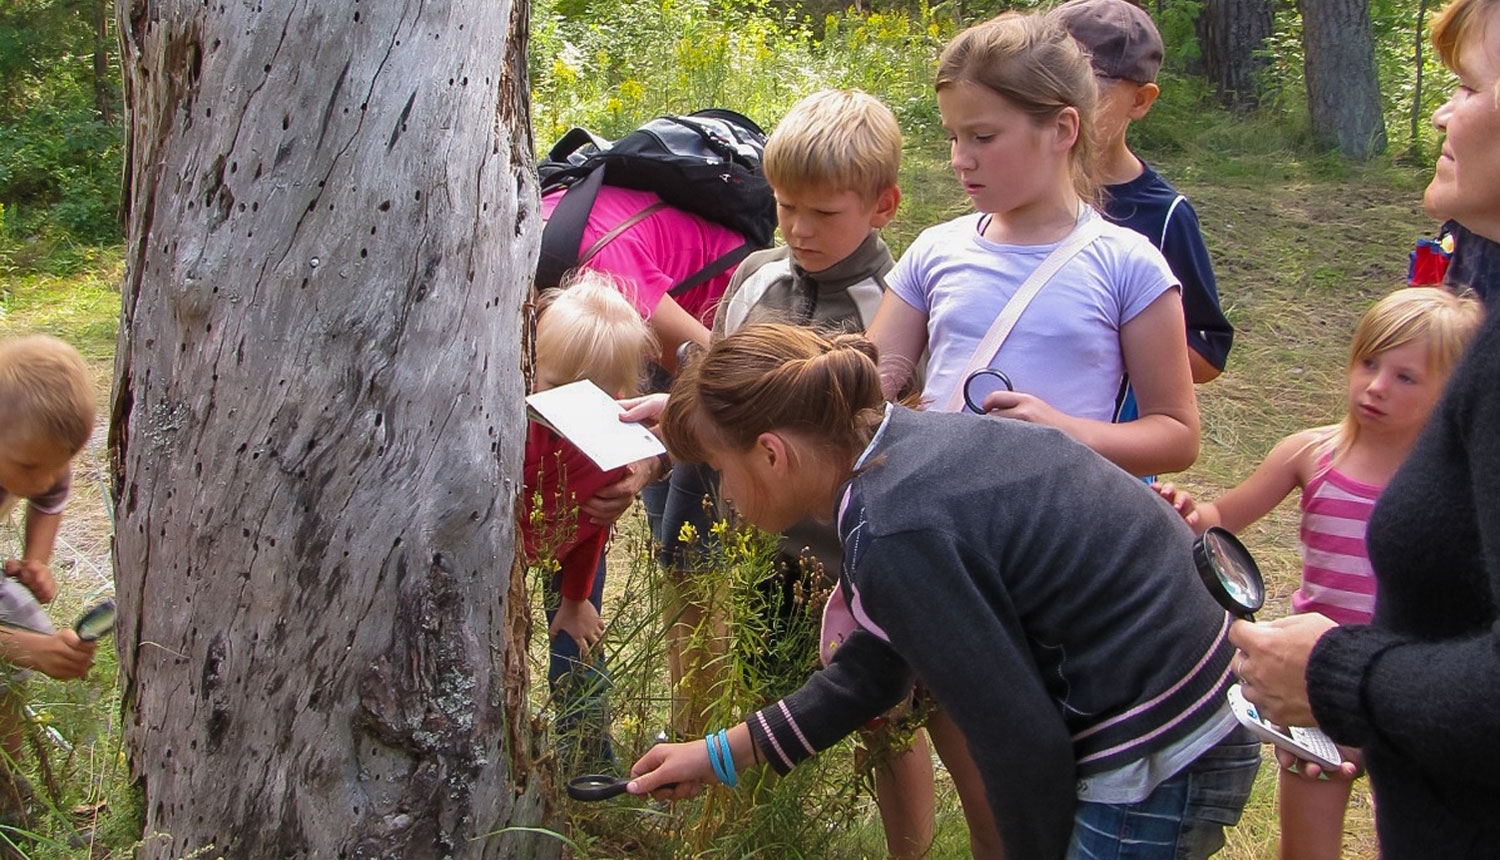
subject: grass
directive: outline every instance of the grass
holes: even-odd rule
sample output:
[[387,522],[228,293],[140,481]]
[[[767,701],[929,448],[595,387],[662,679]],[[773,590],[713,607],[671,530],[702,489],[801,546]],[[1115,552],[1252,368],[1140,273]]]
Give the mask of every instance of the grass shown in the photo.
[[[1227,374],[1199,390],[1204,432],[1199,463],[1174,479],[1210,498],[1244,478],[1278,439],[1301,428],[1335,421],[1341,415],[1345,352],[1356,318],[1370,303],[1403,283],[1407,251],[1416,237],[1434,229],[1417,205],[1428,170],[1379,164],[1353,168],[1305,153],[1291,134],[1265,119],[1233,120],[1165,99],[1139,132],[1158,168],[1194,200],[1215,262],[1225,309],[1239,331]],[[737,797],[718,791],[701,803],[660,810],[624,801],[589,808],[565,804],[563,826],[577,857],[688,856],[713,845],[714,856],[742,856],[793,833],[827,857],[875,857],[883,851],[877,815],[857,783],[847,750],[833,750],[792,792],[742,789]],[[139,818],[119,743],[119,702],[112,651],[107,644],[88,683],[60,684],[40,679],[29,684],[32,707],[74,747],[70,755],[55,744],[49,759],[63,789],[45,828],[50,840],[31,849],[35,857],[125,857],[139,835]],[[0,336],[42,330],[77,344],[94,370],[102,415],[112,369],[122,252],[117,248],[11,248],[0,254]],[[664,722],[664,681],[656,635],[656,590],[637,523],[616,546],[615,573],[605,617],[610,621],[617,683],[615,725],[626,762]],[[109,584],[109,513],[103,497],[98,437],[83,457],[56,564],[64,588],[52,617],[64,624]],[[947,170],[944,142],[917,134],[909,141],[902,176],[906,198],[886,237],[898,252],[924,227],[961,212],[966,204]],[[1284,611],[1298,578],[1295,503],[1287,503],[1243,535],[1269,576],[1271,617]],[[1242,824],[1230,832],[1225,857],[1242,860],[1276,855],[1275,771],[1265,768]],[[1361,788],[1349,815],[1346,857],[1375,857],[1369,797]],[[966,856],[966,835],[950,790],[944,789],[935,858]],[[73,809],[102,811],[96,847],[67,847],[66,834],[78,825]],[[797,792],[843,811],[846,819],[822,821],[819,832],[796,830],[818,819],[791,807]],[[531,647],[537,708],[546,706],[544,635],[535,635]],[[739,693],[725,696],[726,707],[747,704]]]

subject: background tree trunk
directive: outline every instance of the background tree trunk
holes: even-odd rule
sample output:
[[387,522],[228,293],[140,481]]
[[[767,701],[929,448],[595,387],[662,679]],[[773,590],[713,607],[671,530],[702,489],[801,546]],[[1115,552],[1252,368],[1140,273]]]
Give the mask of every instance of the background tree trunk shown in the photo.
[[110,85],[108,63],[109,36],[107,27],[108,15],[108,0],[92,0],[90,7],[90,23],[93,33],[92,76],[95,110],[101,121],[107,124],[114,121],[114,110],[115,96]]
[[1315,138],[1322,144],[1352,158],[1366,158],[1384,151],[1387,142],[1374,49],[1374,40],[1368,0],[1298,0],[1303,26],[1304,67],[1311,127]]
[[1204,74],[1211,81],[1222,104],[1239,112],[1249,112],[1257,106],[1259,94],[1257,77],[1268,61],[1259,53],[1272,33],[1272,12],[1269,0],[1205,0],[1196,23]]
[[523,577],[515,572],[513,510],[523,442],[522,305],[539,235],[525,77],[526,2],[442,0],[419,3],[170,3],[124,0],[118,10],[127,105],[128,254],[111,436],[115,470],[120,647],[131,766],[147,792],[143,858],[523,857],[557,853],[555,840],[500,828],[538,822],[545,813],[525,698]]

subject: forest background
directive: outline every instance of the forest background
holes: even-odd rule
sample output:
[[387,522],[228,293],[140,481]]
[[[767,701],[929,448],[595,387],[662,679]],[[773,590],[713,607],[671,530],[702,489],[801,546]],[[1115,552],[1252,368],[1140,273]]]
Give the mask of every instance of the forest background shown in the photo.
[[[1281,435],[1340,416],[1344,353],[1355,318],[1375,299],[1402,283],[1411,242],[1435,229],[1418,207],[1438,139],[1426,119],[1449,92],[1451,81],[1423,48],[1426,5],[1416,0],[1307,0],[1303,3],[1155,0],[1148,6],[1168,41],[1161,100],[1132,132],[1132,145],[1195,201],[1219,276],[1224,306],[1240,333],[1225,376],[1202,389],[1204,454],[1180,480],[1210,496],[1242,479]],[[542,0],[533,6],[529,57],[534,138],[540,150],[577,124],[614,137],[654,114],[731,106],[770,128],[795,99],[823,86],[857,87],[878,95],[895,109],[906,137],[902,210],[886,235],[898,254],[920,229],[963,211],[966,202],[949,172],[931,84],[935,54],[956,29],[1013,5],[959,0],[936,4],[871,0],[849,9],[828,0],[749,3],[724,0]],[[122,240],[119,216],[122,110],[114,12],[103,0],[12,0],[0,8],[0,334],[47,330],[78,345],[95,371],[101,409],[107,403],[119,310]],[[552,829],[577,856],[746,856],[758,849],[779,856],[878,857],[880,830],[849,753],[837,749],[796,781],[666,811],[628,804],[596,810],[565,806]],[[48,806],[24,845],[31,857],[126,857],[141,838],[140,809],[121,745],[115,668],[107,646],[88,683],[32,682],[30,693],[38,740],[29,764]],[[635,517],[615,550],[621,572],[611,590],[617,721],[625,754],[634,753],[662,720],[658,643],[651,642],[652,581]],[[97,443],[85,454],[56,565],[66,586],[53,616],[62,623],[110,587],[108,515]],[[1278,615],[1297,579],[1295,511],[1287,505],[1245,535],[1269,572]],[[1242,858],[1275,856],[1274,780],[1268,767],[1225,856]],[[744,689],[724,694],[725,714],[806,668],[795,661],[782,678],[739,671]],[[935,856],[964,856],[962,817],[946,792]],[[1360,795],[1349,819],[1349,856],[1374,856],[1368,796]],[[728,563],[742,583],[763,575],[761,545],[752,537]],[[756,631],[747,623],[737,654],[754,653]],[[3,530],[13,547],[17,523]]]

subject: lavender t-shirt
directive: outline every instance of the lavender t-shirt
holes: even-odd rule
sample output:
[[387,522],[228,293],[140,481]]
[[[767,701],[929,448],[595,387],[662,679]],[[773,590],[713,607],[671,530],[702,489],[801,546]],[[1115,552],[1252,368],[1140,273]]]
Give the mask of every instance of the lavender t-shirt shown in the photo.
[[[1064,265],[1031,302],[990,364],[1006,373],[1018,391],[1034,395],[1068,415],[1109,422],[1125,370],[1119,330],[1177,282],[1163,257],[1143,236],[1106,222],[1101,235]],[[943,409],[968,362],[998,314],[1028,276],[1060,244],[1012,245],[993,242],[979,235],[980,214],[964,216],[925,230],[900,259],[888,280],[893,294],[927,316],[929,359],[923,398],[929,409]],[[1082,217],[1098,220],[1099,214],[1088,208]]]

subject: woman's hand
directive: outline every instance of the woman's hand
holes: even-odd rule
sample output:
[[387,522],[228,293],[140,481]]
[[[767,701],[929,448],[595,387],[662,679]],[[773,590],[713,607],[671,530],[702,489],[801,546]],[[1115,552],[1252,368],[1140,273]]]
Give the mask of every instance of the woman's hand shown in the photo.
[[1316,724],[1308,698],[1306,672],[1309,656],[1318,639],[1337,624],[1320,613],[1306,613],[1260,623],[1237,621],[1230,628],[1229,639],[1240,650],[1234,670],[1241,680],[1242,692],[1264,717],[1280,725],[1311,726]]
[[581,654],[586,655],[601,640],[604,630],[604,625],[598,611],[589,600],[574,600],[567,598],[562,598],[549,630],[549,636],[554,637],[560,632],[566,632],[577,644]]
[[1357,749],[1338,745],[1342,760],[1340,767],[1334,771],[1326,771],[1319,764],[1298,758],[1295,754],[1281,747],[1274,747],[1274,752],[1279,766],[1283,769],[1297,774],[1304,779],[1316,781],[1326,776],[1330,780],[1352,781],[1364,773],[1362,755]]
[[[707,744],[702,740],[684,743],[658,744],[649,749],[631,768],[632,777],[627,790],[634,795],[650,794],[658,800],[673,800],[689,798],[700,793],[706,780],[715,776],[708,757]],[[663,787],[676,783],[669,788]]]

